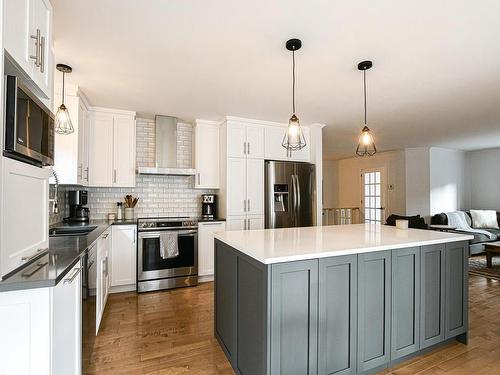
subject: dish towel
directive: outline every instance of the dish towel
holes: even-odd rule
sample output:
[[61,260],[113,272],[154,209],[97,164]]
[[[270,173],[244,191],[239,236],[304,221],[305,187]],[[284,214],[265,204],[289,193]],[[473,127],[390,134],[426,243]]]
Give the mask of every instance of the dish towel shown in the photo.
[[177,232],[173,231],[164,231],[160,233],[160,255],[162,259],[169,259],[177,257],[179,255],[178,244],[178,239]]
[[487,236],[492,240],[496,240],[497,236],[494,234],[485,230],[477,229],[472,228],[468,223],[465,212],[461,211],[456,211],[452,212],[445,213],[448,219],[448,225],[450,225],[457,228],[458,231],[466,232],[471,233],[483,234]]

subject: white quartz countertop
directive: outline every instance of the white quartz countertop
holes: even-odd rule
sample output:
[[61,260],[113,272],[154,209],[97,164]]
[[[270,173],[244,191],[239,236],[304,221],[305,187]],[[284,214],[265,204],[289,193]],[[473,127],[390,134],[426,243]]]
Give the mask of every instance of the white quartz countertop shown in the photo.
[[214,237],[245,254],[265,264],[277,263],[326,257],[346,255],[400,248],[429,245],[461,241],[467,241],[473,239],[473,235],[414,229],[403,230],[391,226],[371,224],[356,224],[352,225],[344,225],[275,229],[236,231],[216,232]]

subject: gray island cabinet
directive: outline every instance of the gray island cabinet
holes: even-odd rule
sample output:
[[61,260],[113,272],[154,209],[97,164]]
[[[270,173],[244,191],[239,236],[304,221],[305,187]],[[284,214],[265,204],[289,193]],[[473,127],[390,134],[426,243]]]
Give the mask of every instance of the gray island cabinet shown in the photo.
[[215,335],[236,373],[246,375],[362,374],[379,371],[431,347],[453,338],[465,343],[467,338],[468,295],[467,291],[468,241],[449,242],[424,246],[405,247],[310,259],[287,261],[265,264],[217,238],[215,244]]

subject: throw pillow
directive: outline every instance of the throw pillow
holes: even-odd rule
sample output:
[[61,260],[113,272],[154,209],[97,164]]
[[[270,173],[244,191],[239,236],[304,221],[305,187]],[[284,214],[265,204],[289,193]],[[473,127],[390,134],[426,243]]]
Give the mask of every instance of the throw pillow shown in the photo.
[[496,211],[492,210],[470,210],[472,218],[472,223],[474,228],[481,228],[500,229],[498,223],[497,218]]

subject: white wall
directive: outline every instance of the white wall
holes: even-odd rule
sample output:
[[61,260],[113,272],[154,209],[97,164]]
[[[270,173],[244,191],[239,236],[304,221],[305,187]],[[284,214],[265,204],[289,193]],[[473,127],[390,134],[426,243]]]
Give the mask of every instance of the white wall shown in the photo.
[[328,199],[328,204],[325,203],[325,207],[360,207],[361,203],[361,182],[360,178],[362,170],[381,167],[385,169],[387,173],[386,178],[386,187],[391,185],[393,189],[387,189],[386,200],[385,204],[386,210],[386,217],[391,213],[404,214],[406,210],[405,193],[405,152],[402,150],[377,153],[374,157],[357,157],[335,161],[331,161],[325,162],[324,186],[325,194],[325,201]]
[[454,150],[430,147],[429,157],[430,177],[429,183],[430,195],[430,215],[464,209],[465,205],[465,151]]
[[429,148],[410,148],[405,150],[406,170],[405,168],[406,190],[405,200],[406,204],[406,215],[415,215],[419,214],[424,217],[428,217],[430,214],[430,196],[429,192],[430,182],[429,159]]
[[471,209],[494,209],[500,212],[500,148],[494,149],[466,152],[466,208]]

